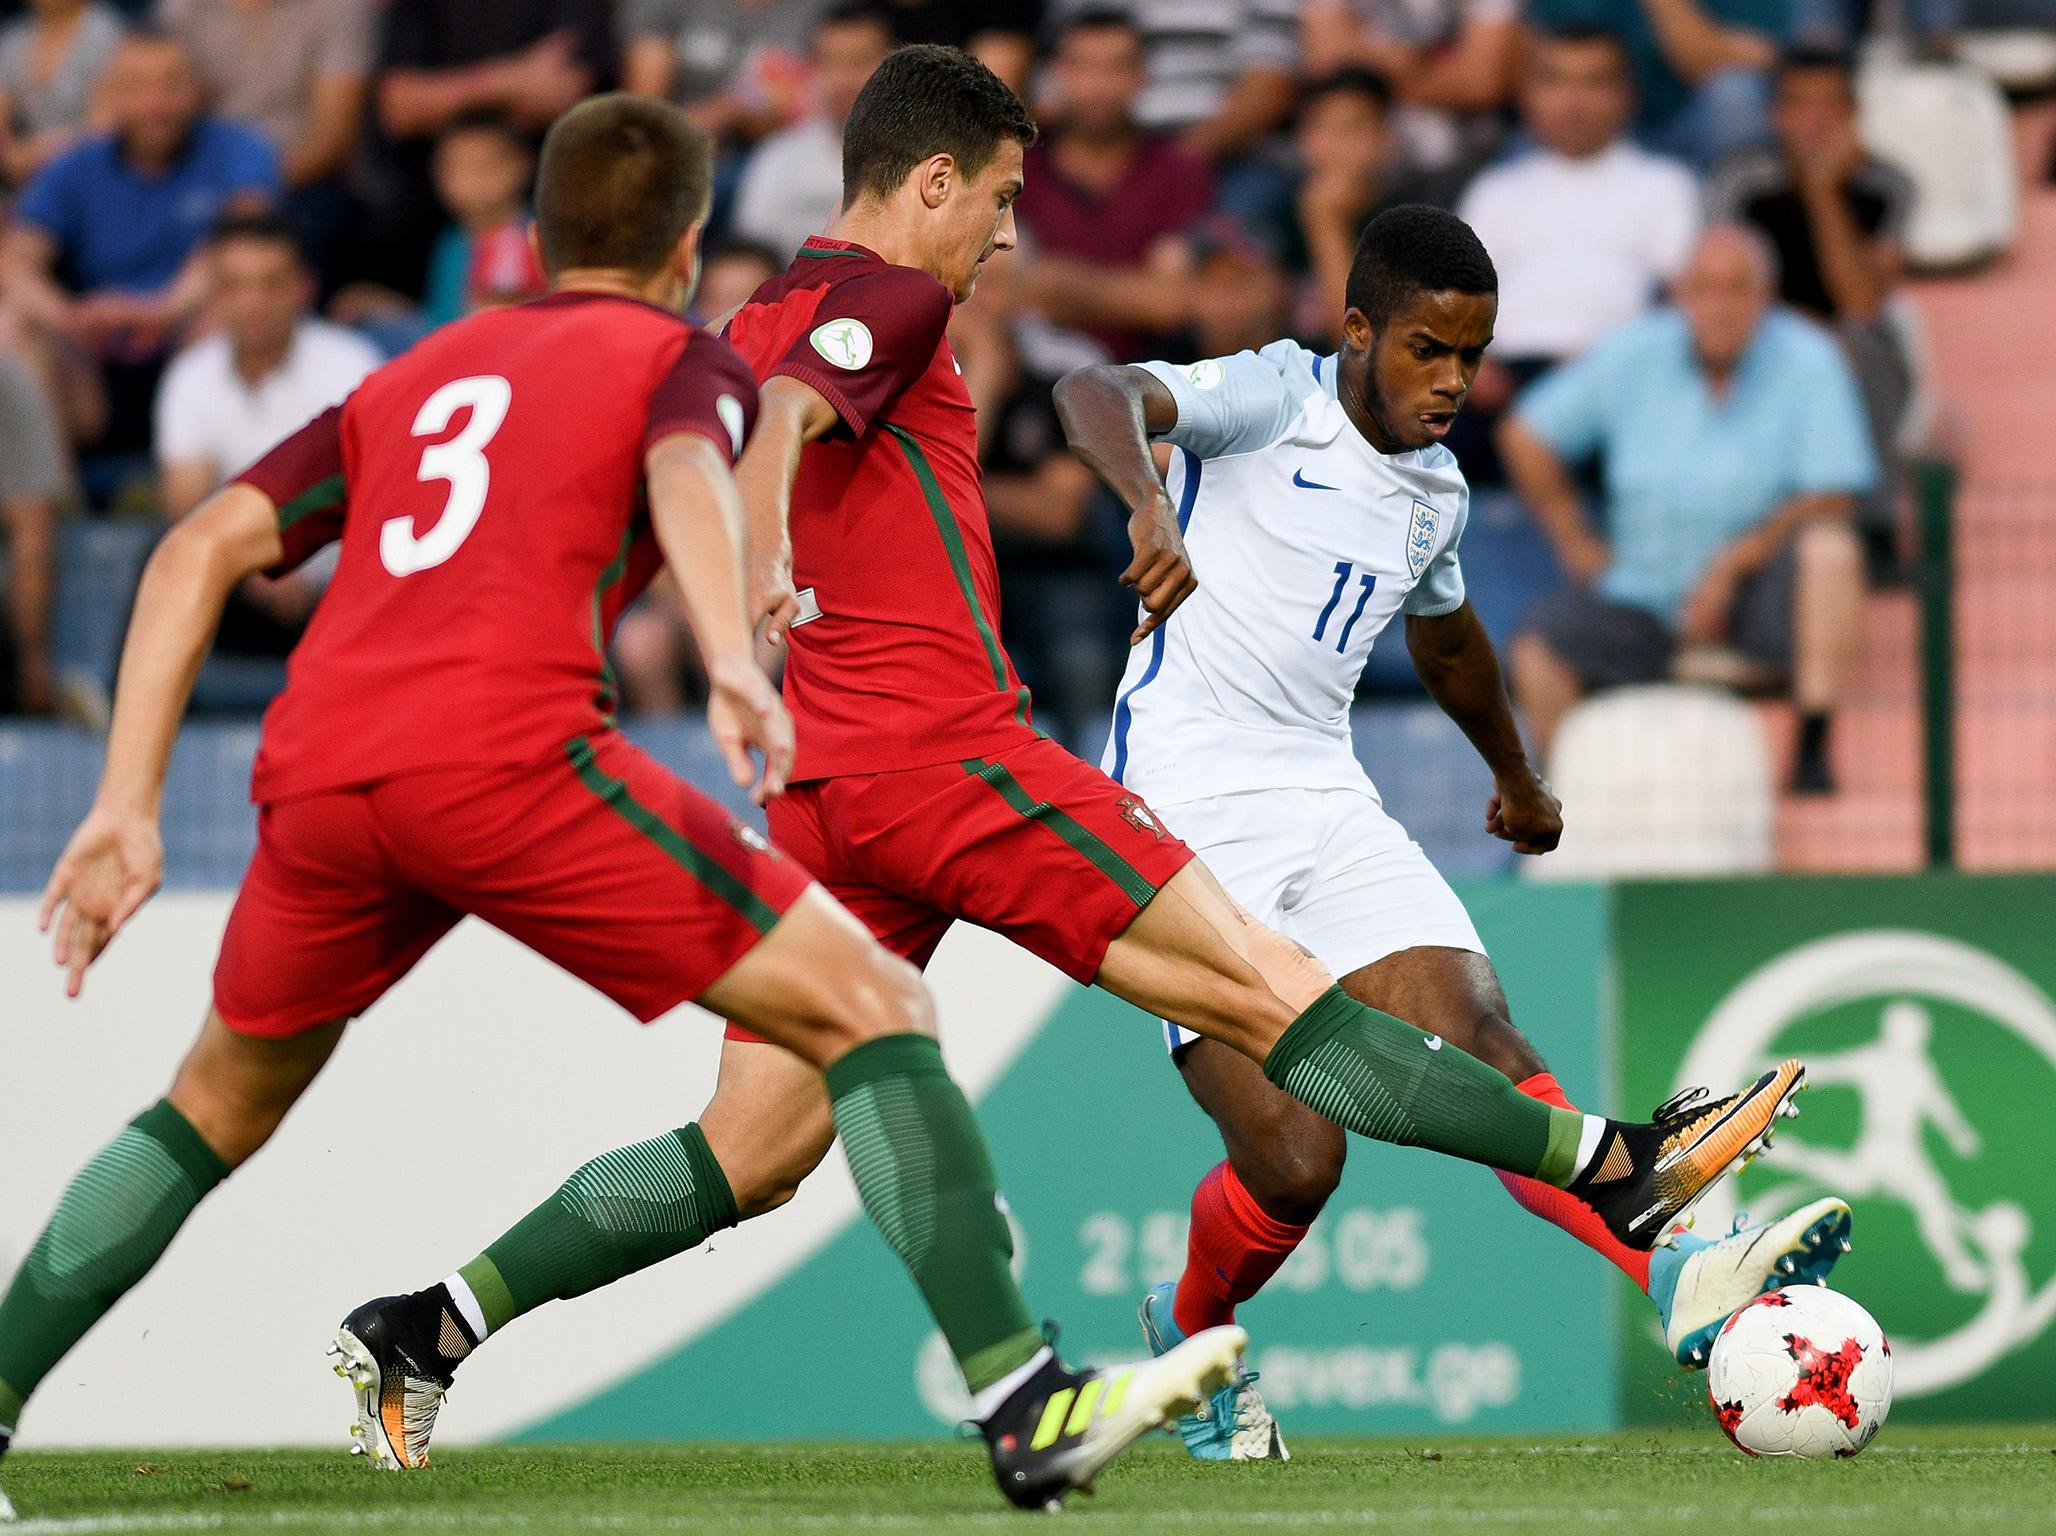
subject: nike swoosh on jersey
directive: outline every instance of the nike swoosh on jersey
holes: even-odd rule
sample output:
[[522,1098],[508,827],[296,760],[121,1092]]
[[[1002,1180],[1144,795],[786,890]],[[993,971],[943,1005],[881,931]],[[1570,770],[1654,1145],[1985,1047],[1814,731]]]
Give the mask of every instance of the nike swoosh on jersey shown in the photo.
[[1295,470],[1292,482],[1295,486],[1308,489],[1329,490],[1336,490],[1338,487],[1304,479],[1303,470]]

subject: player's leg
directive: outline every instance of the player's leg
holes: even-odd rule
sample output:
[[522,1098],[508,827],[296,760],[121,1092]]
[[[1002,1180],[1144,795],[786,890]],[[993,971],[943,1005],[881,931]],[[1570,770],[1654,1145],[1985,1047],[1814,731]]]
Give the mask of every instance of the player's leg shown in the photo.
[[[835,1134],[829,1101],[818,1066],[731,1022],[724,1043],[716,1091],[698,1121],[593,1158],[503,1236],[437,1286],[399,1299],[399,1312],[419,1314],[418,1325],[393,1324],[434,1352],[435,1373],[448,1378],[477,1345],[538,1305],[582,1295],[699,1246],[715,1233],[781,1205],[825,1156]],[[815,788],[800,785],[774,805],[772,818],[780,849],[802,868],[831,876],[826,888],[891,952],[923,968],[948,927],[948,920],[916,902],[832,878],[833,866],[815,811]],[[624,1183],[631,1168],[644,1171],[632,1187]],[[601,1188],[615,1191],[613,1198],[595,1198]]]
[[1374,1139],[1424,1147],[1567,1189],[1595,1207],[1615,1235],[1634,1245],[1651,1246],[1714,1181],[1757,1150],[1804,1080],[1800,1063],[1786,1062],[1734,1097],[1709,1101],[1704,1094],[1667,1106],[1651,1124],[1613,1121],[1543,1103],[1523,1095],[1504,1075],[1464,1052],[1434,1049],[1417,1028],[1352,998],[1300,947],[1250,920],[1195,860],[1179,873],[1108,950],[1099,983],[1142,1007],[1259,1060],[1268,1080],[1345,1129]]
[[[1155,1423],[1229,1372],[1243,1336],[1220,1329],[1180,1355],[1116,1373],[1071,1373],[1047,1349],[1010,1272],[1011,1240],[990,1159],[965,1098],[943,1068],[927,992],[915,967],[890,953],[800,869],[648,758],[612,736],[573,746],[564,784],[539,775],[490,795],[419,795],[395,810],[446,834],[445,875],[477,913],[649,1021],[694,998],[819,1070],[865,1208],[908,1268],[970,1385],[1003,1491],[1018,1502],[1044,1503],[1078,1485]],[[450,1351],[398,1297],[359,1307],[337,1333],[345,1370],[360,1393],[358,1429],[386,1464],[419,1464],[448,1375],[436,1366]],[[609,1158],[577,1196],[592,1229],[641,1204],[660,1228],[680,1192],[712,1204],[717,1184],[733,1220],[734,1198],[703,1134]],[[446,1311],[433,1326],[456,1330],[463,1319]]]
[[389,884],[350,797],[321,795],[262,813],[259,846],[231,916],[215,978],[215,1004],[165,1097],[141,1113],[73,1179],[0,1304],[0,1440],[15,1427],[22,1404],[61,1357],[156,1263],[200,1200],[266,1142],[327,1061],[342,1033],[342,1019],[364,1009],[444,933],[453,917],[439,905]]

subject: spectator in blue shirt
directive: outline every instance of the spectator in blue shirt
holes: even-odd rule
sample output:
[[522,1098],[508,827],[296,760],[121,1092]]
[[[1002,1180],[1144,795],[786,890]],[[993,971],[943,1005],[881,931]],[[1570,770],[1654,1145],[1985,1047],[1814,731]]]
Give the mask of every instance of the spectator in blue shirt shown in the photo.
[[182,45],[162,33],[137,32],[124,39],[110,63],[105,92],[116,126],[51,160],[26,187],[0,253],[0,277],[8,300],[42,348],[74,349],[102,363],[111,416],[106,447],[147,447],[149,404],[167,347],[196,312],[205,287],[193,256],[222,214],[268,203],[279,192],[280,170],[276,150],[255,130],[204,115],[197,72]]
[[[1827,725],[1853,659],[1862,611],[1862,556],[1851,522],[1856,500],[1879,474],[1855,381],[1832,336],[1774,302],[1778,282],[1774,248],[1754,229],[1724,224],[1703,234],[1674,289],[1675,305],[1632,322],[1529,388],[1501,427],[1500,448],[1512,482],[1553,544],[1571,585],[1533,610],[1511,651],[1516,695],[1543,750],[1569,707],[1590,690],[1666,679],[1683,649],[1698,652],[1688,670],[1705,676],[1710,651],[1739,683],[1790,687],[1802,719],[1794,792],[1829,793]],[[1572,469],[1595,456],[1601,461],[1602,524],[1594,528],[1580,506]]]

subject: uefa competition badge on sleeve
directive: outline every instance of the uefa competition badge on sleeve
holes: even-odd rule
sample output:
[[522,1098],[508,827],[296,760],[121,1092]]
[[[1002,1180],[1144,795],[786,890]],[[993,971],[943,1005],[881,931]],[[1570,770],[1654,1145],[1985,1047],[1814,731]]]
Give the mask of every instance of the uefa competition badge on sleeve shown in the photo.
[[849,371],[861,370],[873,357],[874,344],[872,334],[862,321],[852,318],[840,318],[823,322],[810,333],[809,340],[816,352],[834,366]]

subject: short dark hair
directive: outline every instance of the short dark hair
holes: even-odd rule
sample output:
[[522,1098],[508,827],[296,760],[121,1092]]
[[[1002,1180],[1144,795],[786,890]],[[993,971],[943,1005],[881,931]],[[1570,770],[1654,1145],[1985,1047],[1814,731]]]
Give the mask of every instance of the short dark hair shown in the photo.
[[1787,46],[1781,50],[1773,70],[1773,81],[1780,83],[1793,73],[1832,72],[1842,77],[1853,88],[1855,66],[1852,56],[1845,50],[1830,44],[1815,42],[1799,42]]
[[865,195],[886,196],[896,190],[915,166],[938,152],[952,154],[965,175],[975,177],[989,164],[1003,139],[1015,139],[1025,147],[1036,141],[1037,129],[1021,99],[985,65],[963,51],[936,45],[911,45],[889,54],[859,93],[843,133],[843,196],[846,205]]
[[1362,312],[1374,326],[1381,326],[1419,293],[1497,294],[1497,274],[1488,252],[1469,225],[1449,211],[1421,204],[1405,204],[1381,213],[1364,231],[1356,250],[1344,293],[1347,305]]
[[1301,116],[1315,103],[1331,95],[1357,95],[1373,101],[1382,112],[1389,111],[1394,99],[1393,86],[1385,75],[1364,66],[1343,66],[1319,77],[1307,85],[1299,102],[1298,111]]
[[494,108],[474,107],[465,110],[451,119],[437,136],[438,142],[461,135],[478,134],[494,137],[523,154],[534,154],[534,141],[504,113]]
[[544,139],[534,198],[543,264],[551,275],[572,268],[600,268],[647,276],[661,270],[687,229],[706,220],[710,201],[711,153],[707,135],[670,104],[618,91],[589,98],[559,117]]
[[1089,5],[1072,14],[1061,26],[1058,36],[1060,42],[1078,32],[1100,30],[1120,30],[1128,33],[1140,43],[1142,36],[1140,27],[1131,11],[1119,7],[1108,5]]
[[269,211],[246,211],[223,216],[214,223],[209,232],[208,245],[217,249],[229,243],[238,241],[266,244],[281,248],[299,265],[306,266],[306,254],[299,236],[293,227],[278,215]]
[[877,0],[839,0],[816,15],[810,34],[817,37],[821,31],[834,27],[861,24],[876,26],[890,38],[893,31],[891,19]]
[[1536,46],[1551,45],[1586,46],[1597,44],[1611,47],[1624,67],[1630,65],[1626,39],[1620,31],[1600,22],[1569,22],[1561,25],[1536,30],[1534,37]]

